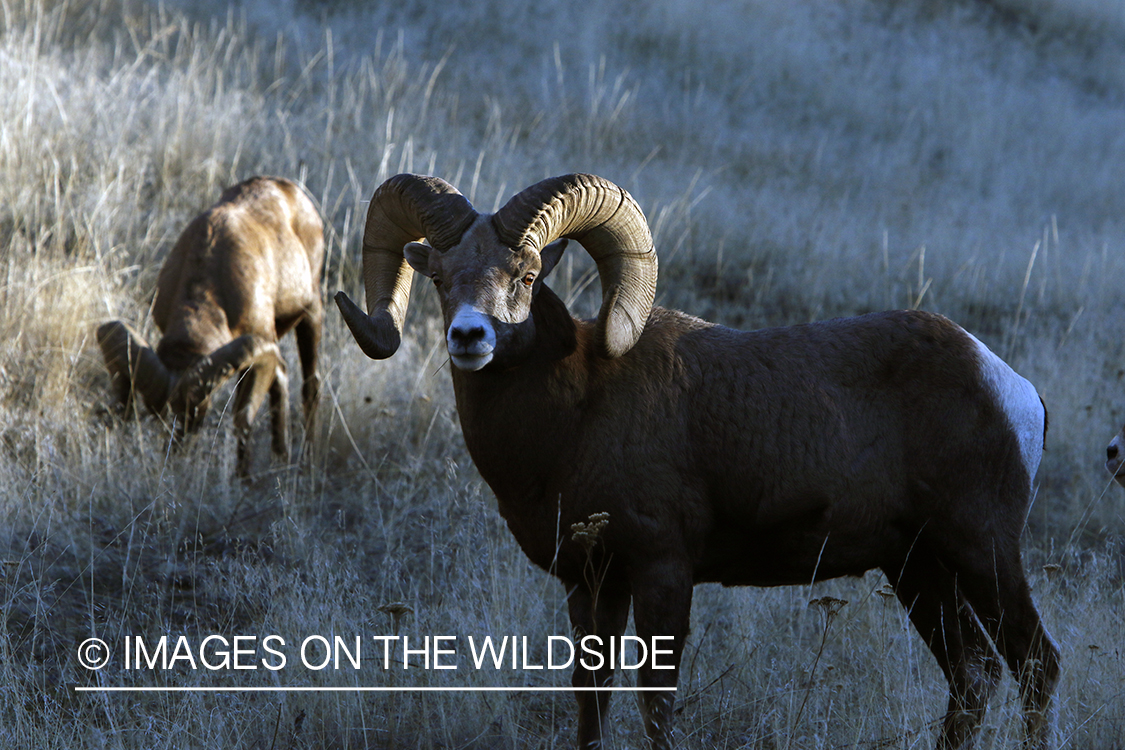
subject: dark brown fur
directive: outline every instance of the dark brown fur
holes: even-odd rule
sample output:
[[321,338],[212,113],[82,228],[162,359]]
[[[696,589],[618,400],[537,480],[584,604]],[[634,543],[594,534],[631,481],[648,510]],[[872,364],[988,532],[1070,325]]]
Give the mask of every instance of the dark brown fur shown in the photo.
[[[591,324],[573,321],[553,292],[544,288],[532,307],[539,344],[518,367],[452,373],[464,437],[475,463],[497,497],[501,512],[527,556],[567,585],[574,625],[579,632],[620,635],[632,600],[638,635],[675,635],[677,662],[687,633],[693,584],[710,580],[733,586],[798,584],[882,568],[952,683],[942,747],[969,742],[1002,670],[992,646],[971,613],[975,611],[1026,690],[1030,728],[1036,737],[1057,671],[1057,653],[1039,622],[1020,563],[1019,541],[1031,486],[1013,431],[981,379],[970,337],[944,318],[920,312],[893,312],[786,328],[739,332],[655,307],[637,346],[616,360],[593,355]],[[594,556],[607,569],[596,592],[589,584],[586,551],[568,534],[571,526],[603,511],[610,517]],[[671,698],[646,692],[646,722],[654,747],[670,742]],[[580,746],[598,746],[606,699],[580,693]],[[641,669],[640,685],[675,686],[676,673]],[[578,686],[608,683],[612,673],[575,671]],[[1024,669],[1032,655],[1044,661],[1042,671]]]
[[[1046,717],[1059,668],[1058,651],[1040,622],[1021,566],[1020,538],[1041,453],[1045,414],[1032,386],[960,328],[940,316],[919,312],[889,312],[793,327],[739,332],[653,306],[658,261],[642,210],[625,191],[599,176],[569,175],[547,179],[520,192],[494,215],[477,215],[454,187],[437,178],[401,174],[385,182],[373,195],[364,239],[367,314],[340,291],[335,299],[359,346],[374,359],[390,357],[398,346],[409,292],[407,266],[435,282],[441,302],[458,412],[469,451],[518,542],[532,560],[566,584],[571,620],[578,635],[620,636],[632,605],[638,637],[671,636],[676,666],[683,652],[695,582],[779,586],[882,569],[949,681],[950,693],[938,747],[970,745],[1006,662],[1020,683],[1029,743],[1042,748],[1050,737]],[[543,281],[560,260],[567,239],[579,241],[598,264],[603,300],[596,323],[576,322]],[[643,692],[646,733],[655,749],[670,745],[673,699],[669,692]],[[600,747],[608,694],[578,690],[580,747]],[[641,688],[672,688],[677,670],[654,670],[649,660],[637,673]],[[573,679],[578,688],[602,687],[613,679],[612,670],[577,667]],[[596,541],[571,533],[603,512],[609,519]]]

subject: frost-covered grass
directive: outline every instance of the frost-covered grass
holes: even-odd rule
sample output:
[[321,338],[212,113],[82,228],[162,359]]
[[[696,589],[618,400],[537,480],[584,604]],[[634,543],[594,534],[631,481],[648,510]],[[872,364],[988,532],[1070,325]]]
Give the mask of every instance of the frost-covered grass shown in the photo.
[[[91,332],[103,320],[122,317],[155,341],[148,310],[157,269],[181,228],[228,184],[260,172],[303,180],[329,224],[325,292],[359,292],[359,239],[367,198],[384,178],[403,170],[444,176],[486,211],[544,175],[589,170],[628,187],[648,214],[662,261],[658,302],[741,328],[785,324],[892,307],[924,307],[960,321],[1038,385],[1052,421],[1027,537],[1026,564],[1047,623],[1065,652],[1057,719],[1060,744],[1113,748],[1125,737],[1123,495],[1100,468],[1105,444],[1125,417],[1124,291],[1125,13],[1113,0],[758,2],[427,3],[284,2],[243,5],[105,0],[0,0],[0,539],[0,744],[15,747],[543,747],[573,743],[573,700],[568,694],[75,694],[80,685],[567,685],[565,673],[342,670],[124,672],[119,659],[95,675],[78,667],[74,651],[85,637],[245,635],[527,635],[534,643],[568,631],[564,593],[521,555],[466,454],[457,425],[432,292],[418,286],[402,351],[386,363],[365,360],[330,309],[321,353],[325,383],[318,433],[293,437],[309,446],[309,465],[267,468],[264,434],[257,437],[259,475],[247,486],[233,479],[229,419],[215,418],[183,452],[169,452],[165,427],[151,419],[121,421],[107,410],[108,380]],[[881,577],[774,590],[699,588],[679,699],[678,736],[685,747],[930,747],[945,700],[942,677],[899,606],[880,597]],[[1006,680],[982,736],[982,747],[1014,747],[1020,726],[1012,680]],[[591,264],[576,250],[555,273],[553,285],[589,315]],[[610,747],[643,746],[637,707],[626,695],[615,700]],[[849,602],[830,620],[808,601],[828,595]]]

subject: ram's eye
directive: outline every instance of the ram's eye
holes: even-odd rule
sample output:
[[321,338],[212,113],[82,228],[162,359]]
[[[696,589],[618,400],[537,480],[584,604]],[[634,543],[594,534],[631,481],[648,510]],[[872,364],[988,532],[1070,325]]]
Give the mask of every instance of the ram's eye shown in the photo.
[[442,283],[441,278],[436,274],[432,274],[431,278],[435,286],[436,287],[440,287]]
[[530,287],[532,286],[535,280],[535,273],[528,273],[523,277],[522,282],[525,286]]

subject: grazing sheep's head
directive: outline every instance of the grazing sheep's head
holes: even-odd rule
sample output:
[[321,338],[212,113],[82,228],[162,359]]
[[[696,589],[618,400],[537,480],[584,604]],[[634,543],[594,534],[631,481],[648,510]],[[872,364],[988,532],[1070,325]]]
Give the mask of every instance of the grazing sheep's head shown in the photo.
[[212,392],[236,371],[250,366],[262,358],[280,361],[280,354],[276,343],[258,341],[246,334],[217,349],[208,356],[194,358],[190,366],[182,370],[167,366],[141,336],[128,325],[119,321],[112,321],[99,327],[96,335],[121,402],[128,409],[135,393],[139,393],[147,408],[154,414],[161,414],[168,405],[177,419],[176,438],[194,432],[202,423],[210,407]]
[[400,342],[413,269],[432,278],[439,290],[447,332],[447,347],[456,368],[473,371],[491,364],[501,366],[518,361],[534,342],[534,324],[529,315],[532,302],[546,276],[562,256],[566,237],[580,242],[597,262],[604,299],[595,330],[595,348],[602,357],[617,357],[628,351],[640,336],[654,299],[657,268],[656,257],[644,214],[627,192],[606,180],[586,174],[549,178],[519,193],[494,215],[479,215],[459,192],[439,178],[399,175],[382,184],[371,201],[364,238],[364,274],[369,314],[365,314],[341,292],[335,298],[354,337],[367,355],[377,359],[392,356]]

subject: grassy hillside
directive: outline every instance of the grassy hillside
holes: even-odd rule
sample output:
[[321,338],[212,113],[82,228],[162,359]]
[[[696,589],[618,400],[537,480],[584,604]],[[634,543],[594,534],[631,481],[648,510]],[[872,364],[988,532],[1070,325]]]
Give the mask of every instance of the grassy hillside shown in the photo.
[[[119,658],[95,675],[77,666],[75,648],[86,638],[280,634],[528,635],[534,643],[568,631],[564,591],[522,556],[465,451],[455,414],[434,294],[416,289],[402,351],[384,363],[365,359],[330,309],[322,349],[324,388],[317,434],[293,436],[312,458],[304,465],[269,467],[263,428],[256,439],[258,473],[248,485],[234,479],[231,421],[220,397],[209,423],[184,450],[172,452],[160,421],[116,416],[93,330],[107,319],[125,319],[155,341],[149,310],[158,267],[185,224],[228,185],[257,173],[302,180],[328,224],[324,295],[341,288],[360,299],[359,238],[369,195],[385,178],[404,170],[442,175],[485,211],[541,177],[575,171],[597,172],[629,189],[647,213],[662,261],[658,302],[740,328],[787,324],[894,307],[922,307],[957,319],[1036,384],[1050,409],[1050,431],[1026,538],[1026,565],[1046,622],[1065,652],[1056,719],[1060,745],[1119,747],[1125,734],[1121,632],[1125,626],[1124,495],[1101,468],[1105,444],[1125,419],[1125,181],[1125,13],[1113,0],[927,0],[785,3],[743,0],[562,3],[289,2],[240,5],[126,0],[0,0],[0,623],[0,746],[57,748],[272,747],[549,747],[573,743],[573,700],[568,694],[84,694],[76,685],[567,685],[566,674],[376,669],[272,672],[126,671]],[[898,605],[881,597],[882,577],[775,590],[698,589],[679,696],[678,735],[683,747],[929,747],[945,704],[945,681]],[[591,262],[571,252],[551,281],[581,315],[592,313]],[[991,710],[981,746],[1013,747],[1021,728],[1010,678]],[[631,697],[617,698],[609,747],[642,747],[641,724]],[[827,595],[849,602],[832,618],[807,603]]]

